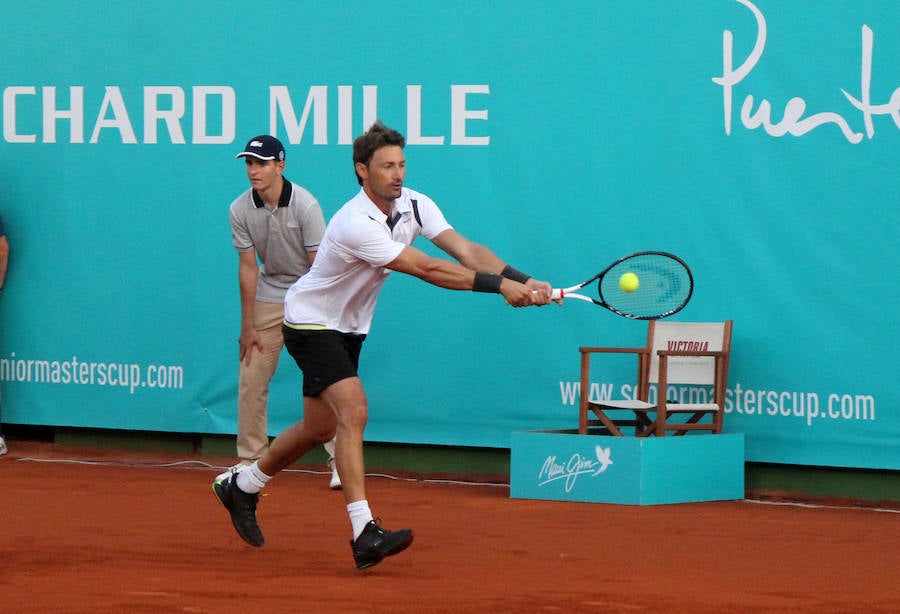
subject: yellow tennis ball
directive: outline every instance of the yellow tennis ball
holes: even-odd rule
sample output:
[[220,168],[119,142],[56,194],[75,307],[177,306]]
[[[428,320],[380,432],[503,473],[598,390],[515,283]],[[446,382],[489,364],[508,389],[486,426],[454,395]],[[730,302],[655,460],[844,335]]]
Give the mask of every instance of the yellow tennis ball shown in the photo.
[[622,291],[629,293],[638,289],[639,285],[639,279],[637,275],[631,272],[627,272],[622,275],[619,280],[619,286]]

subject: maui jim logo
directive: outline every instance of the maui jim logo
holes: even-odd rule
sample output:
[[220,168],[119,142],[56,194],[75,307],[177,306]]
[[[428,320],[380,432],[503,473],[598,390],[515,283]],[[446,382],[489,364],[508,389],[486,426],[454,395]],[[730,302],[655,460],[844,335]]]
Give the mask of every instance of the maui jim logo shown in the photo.
[[567,461],[558,462],[556,455],[548,456],[538,475],[538,487],[542,487],[550,483],[563,480],[566,493],[571,492],[578,477],[584,475],[595,477],[604,472],[612,462],[610,448],[603,448],[595,445],[595,459],[583,456],[578,453],[573,454]]

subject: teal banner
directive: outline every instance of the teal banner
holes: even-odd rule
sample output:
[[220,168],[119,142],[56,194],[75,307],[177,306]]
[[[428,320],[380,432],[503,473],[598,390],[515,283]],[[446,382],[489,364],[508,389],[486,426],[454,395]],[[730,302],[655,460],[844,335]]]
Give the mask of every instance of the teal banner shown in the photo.
[[[891,351],[900,341],[891,311],[897,297],[898,160],[900,152],[900,4],[893,0],[817,1],[733,0],[446,3],[436,1],[371,3],[114,2],[95,6],[52,0],[0,6],[2,116],[0,209],[12,250],[0,305],[0,382],[4,423],[201,433],[235,433],[240,319],[236,252],[231,243],[227,206],[248,186],[243,163],[233,157],[255,134],[273,133],[287,145],[286,177],[314,193],[328,217],[357,192],[350,144],[376,117],[407,135],[407,185],[434,198],[454,227],[523,271],[562,287],[582,281],[619,257],[642,249],[675,252],[691,265],[697,286],[692,301],[675,319],[687,321],[735,321],[725,431],[744,434],[747,461],[900,469],[900,396],[888,377]],[[444,445],[509,447],[513,431],[573,428],[577,423],[579,345],[642,346],[647,327],[582,302],[514,311],[496,296],[445,291],[396,273],[385,284],[360,363],[370,402],[369,440]],[[285,352],[270,393],[270,432],[275,434],[302,415],[299,371]],[[632,386],[633,364],[611,364],[585,394],[618,394]],[[416,246],[439,254],[422,238]]]

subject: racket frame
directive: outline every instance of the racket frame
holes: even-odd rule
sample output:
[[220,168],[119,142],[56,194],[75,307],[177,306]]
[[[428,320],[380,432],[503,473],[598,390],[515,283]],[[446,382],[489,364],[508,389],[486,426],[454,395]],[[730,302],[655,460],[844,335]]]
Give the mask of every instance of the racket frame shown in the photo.
[[[671,253],[660,251],[641,251],[624,256],[618,259],[597,274],[579,284],[565,288],[553,289],[552,296],[553,300],[571,298],[591,302],[607,309],[619,315],[630,319],[645,320],[654,320],[670,316],[682,310],[688,303],[693,293],[693,276],[691,270],[683,259]],[[686,272],[690,283],[688,293],[680,305],[661,314],[640,316],[618,309],[602,300],[595,299],[589,296],[574,292],[595,281],[598,281],[598,295],[603,296],[599,294],[599,285],[605,275],[615,267],[624,261],[645,255],[654,255],[669,258],[679,263]]]

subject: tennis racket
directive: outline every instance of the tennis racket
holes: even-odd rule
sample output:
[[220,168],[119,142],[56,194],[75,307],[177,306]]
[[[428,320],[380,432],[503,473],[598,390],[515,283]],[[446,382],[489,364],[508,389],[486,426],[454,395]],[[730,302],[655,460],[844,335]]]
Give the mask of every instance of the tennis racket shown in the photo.
[[[577,299],[594,303],[627,318],[643,320],[659,319],[675,314],[686,306],[693,292],[693,277],[686,263],[675,255],[656,251],[644,251],[623,257],[586,281],[570,287],[553,290],[552,299]],[[632,291],[623,290],[620,286],[620,278],[627,272],[637,276],[638,287]],[[598,299],[575,292],[596,280],[598,281]]]

